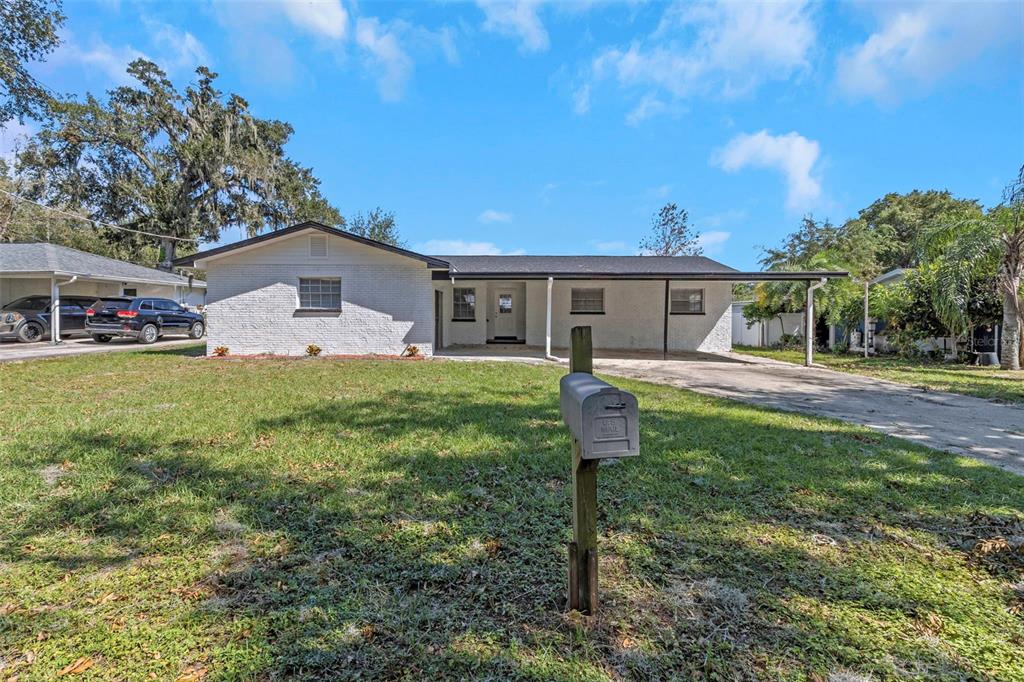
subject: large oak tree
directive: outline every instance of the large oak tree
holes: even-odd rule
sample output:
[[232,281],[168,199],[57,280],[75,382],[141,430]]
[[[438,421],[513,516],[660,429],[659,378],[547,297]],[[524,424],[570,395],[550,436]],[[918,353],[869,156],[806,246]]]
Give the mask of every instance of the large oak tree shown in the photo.
[[[204,66],[196,69],[197,81],[180,92],[157,65],[142,58],[131,63],[127,71],[139,84],[119,87],[109,92],[105,102],[89,94],[83,101],[72,99],[53,101],[49,120],[19,158],[19,171],[27,177],[33,197],[53,206],[83,207],[91,218],[137,230],[207,242],[217,240],[224,228],[241,228],[250,235],[302,220],[315,220],[332,225],[344,225],[344,218],[321,194],[312,172],[287,157],[283,148],[294,130],[286,122],[256,118],[240,95],[225,95],[213,85],[217,76]],[[112,230],[110,240],[152,241],[145,237]],[[163,240],[165,261],[174,256],[175,241]]]
[[1,0],[0,5],[0,126],[11,119],[37,118],[41,116],[49,97],[47,90],[27,70],[28,62],[42,60],[59,45],[58,30],[63,23],[64,17],[60,10],[60,3],[52,0]]

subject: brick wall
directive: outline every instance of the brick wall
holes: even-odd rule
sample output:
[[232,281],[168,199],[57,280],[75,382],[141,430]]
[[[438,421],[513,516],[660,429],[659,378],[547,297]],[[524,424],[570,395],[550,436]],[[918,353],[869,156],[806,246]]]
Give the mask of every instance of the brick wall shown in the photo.
[[[399,354],[409,345],[416,345],[424,355],[433,354],[433,288],[430,271],[419,261],[337,237],[329,237],[327,258],[309,258],[309,234],[302,233],[213,260],[208,265],[208,353],[218,346],[227,346],[231,354],[258,354],[303,355],[309,343],[319,345],[325,354]],[[341,281],[341,312],[299,312],[298,283],[299,277],[339,277]]]

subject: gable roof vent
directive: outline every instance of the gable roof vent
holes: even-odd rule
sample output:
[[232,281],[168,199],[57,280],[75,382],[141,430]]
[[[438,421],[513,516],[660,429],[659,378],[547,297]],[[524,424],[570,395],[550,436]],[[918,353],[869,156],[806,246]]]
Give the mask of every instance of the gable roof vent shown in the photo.
[[327,257],[327,236],[319,235],[309,236],[309,255],[313,258],[323,258]]

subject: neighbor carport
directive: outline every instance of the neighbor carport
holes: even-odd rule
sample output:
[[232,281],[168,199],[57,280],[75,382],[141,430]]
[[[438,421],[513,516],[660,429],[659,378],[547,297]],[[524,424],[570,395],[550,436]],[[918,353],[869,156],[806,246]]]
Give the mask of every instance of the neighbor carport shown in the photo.
[[[92,296],[109,296],[136,295],[168,298],[184,304],[201,305],[205,303],[205,282],[175,274],[101,256],[58,245],[43,243],[26,244],[0,244],[0,306],[19,298],[32,295],[49,295],[51,299],[50,309],[59,311],[61,295]],[[60,344],[60,314],[51,314],[51,344]]]

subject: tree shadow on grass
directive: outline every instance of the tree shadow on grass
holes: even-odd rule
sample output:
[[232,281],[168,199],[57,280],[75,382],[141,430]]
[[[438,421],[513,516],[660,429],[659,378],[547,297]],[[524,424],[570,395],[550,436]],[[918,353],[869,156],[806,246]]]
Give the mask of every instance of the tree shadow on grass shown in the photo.
[[[427,679],[476,677],[542,679],[608,675],[647,679],[718,674],[734,678],[762,677],[766,660],[791,671],[820,672],[846,666],[889,675],[895,666],[913,666],[921,676],[952,679],[985,675],[976,662],[950,653],[938,631],[894,645],[895,631],[949,610],[950,598],[869,568],[872,559],[885,567],[935,551],[922,536],[989,506],[1021,513],[1020,486],[1008,488],[1002,474],[856,430],[806,419],[791,427],[771,421],[771,413],[657,407],[666,390],[652,389],[642,403],[642,456],[599,473],[604,614],[593,622],[563,617],[564,545],[569,538],[568,441],[553,396],[534,397],[509,385],[472,390],[402,390],[327,406],[318,400],[284,415],[252,416],[253,431],[276,436],[279,445],[253,445],[246,460],[224,456],[221,444],[161,433],[146,436],[84,430],[63,433],[34,453],[71,447],[70,458],[88,453],[93,467],[108,473],[98,488],[70,487],[39,502],[0,546],[8,560],[42,562],[73,572],[128,566],[137,559],[189,547],[203,570],[182,593],[179,617],[205,630],[226,631],[225,623],[243,623],[250,633],[243,643],[224,636],[215,643],[212,663],[250,675],[312,678]],[[39,538],[57,527],[96,539],[106,550],[93,556]],[[334,433],[339,445],[290,453],[291,469],[276,468],[270,453],[322,439]],[[744,608],[728,607],[707,586],[720,583],[741,591]],[[58,617],[45,613],[30,623],[16,615],[13,629],[30,634]],[[874,632],[856,621],[882,613]],[[864,552],[863,562],[844,562],[844,552]],[[798,542],[810,534],[820,536],[820,547]],[[893,661],[875,660],[892,645]],[[993,604],[969,599],[972,610]]]

